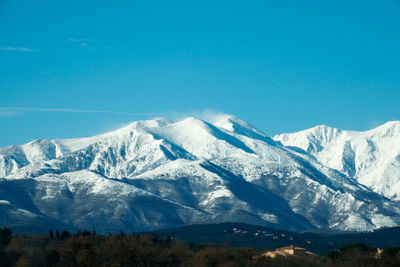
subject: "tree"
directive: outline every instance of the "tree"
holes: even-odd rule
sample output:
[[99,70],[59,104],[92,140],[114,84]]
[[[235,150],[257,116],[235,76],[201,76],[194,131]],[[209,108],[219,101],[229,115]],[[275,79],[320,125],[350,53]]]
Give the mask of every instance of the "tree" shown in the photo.
[[361,254],[368,251],[368,247],[365,245],[361,243],[352,243],[350,244],[345,245],[341,247],[340,246],[340,250],[341,254],[348,254],[361,253]]
[[335,260],[336,259],[340,256],[340,252],[337,250],[330,250],[326,252],[325,255],[326,256],[331,259]]
[[8,228],[4,227],[3,229],[0,229],[0,251],[4,249],[8,244],[11,240],[12,236],[12,230]]
[[67,239],[71,236],[70,235],[69,231],[65,230],[63,230],[61,234],[61,239],[64,240],[62,239]]
[[389,247],[385,248],[382,254],[383,257],[388,258],[399,256],[400,256],[400,247]]

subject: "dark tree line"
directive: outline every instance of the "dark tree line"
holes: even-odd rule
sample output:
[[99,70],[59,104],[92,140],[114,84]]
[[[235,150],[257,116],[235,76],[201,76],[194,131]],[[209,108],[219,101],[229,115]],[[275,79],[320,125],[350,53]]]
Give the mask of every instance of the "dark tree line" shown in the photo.
[[201,244],[187,243],[175,240],[171,236],[162,238],[154,234],[127,234],[122,231],[118,234],[111,234],[107,236],[91,231],[84,230],[71,233],[66,230],[50,230],[48,235],[13,235],[10,229],[0,227],[0,266],[94,266],[98,267],[103,266],[342,266],[400,266],[400,247],[387,248],[378,255],[376,248],[357,243],[344,246],[336,250],[328,251],[324,256],[280,257],[273,259],[258,256],[263,252],[252,248],[238,248],[227,245]]

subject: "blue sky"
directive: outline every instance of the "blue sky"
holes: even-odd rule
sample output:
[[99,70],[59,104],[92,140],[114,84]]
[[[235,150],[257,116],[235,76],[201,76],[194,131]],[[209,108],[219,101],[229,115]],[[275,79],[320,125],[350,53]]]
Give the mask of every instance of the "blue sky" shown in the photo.
[[62,1],[0,0],[0,147],[23,143],[39,138],[65,138],[91,135],[114,129],[131,121],[163,116],[174,117],[203,114],[205,110],[233,114],[252,124],[269,135],[300,130],[320,124],[325,124],[343,129],[366,130],[390,120],[400,120],[400,0],[368,1],[197,1],[137,1]]

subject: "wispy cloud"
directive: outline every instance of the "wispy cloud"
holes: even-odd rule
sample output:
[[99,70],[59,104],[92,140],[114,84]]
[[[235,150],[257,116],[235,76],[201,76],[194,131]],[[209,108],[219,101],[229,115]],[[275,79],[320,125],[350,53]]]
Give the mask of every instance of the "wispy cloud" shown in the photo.
[[194,117],[202,119],[208,121],[212,123],[217,121],[222,118],[227,116],[227,113],[220,111],[212,109],[207,109],[200,111],[172,111],[150,112],[126,112],[106,110],[89,110],[83,109],[61,108],[49,108],[27,107],[0,107],[0,118],[5,117],[21,116],[26,113],[35,112],[58,113],[71,113],[104,114],[119,115],[129,117],[153,118],[166,117],[176,121],[184,119],[188,117]]
[[93,40],[89,38],[80,38],[82,39],[74,38],[69,38],[65,41],[76,42],[92,42]]
[[220,110],[212,109],[205,109],[203,110],[198,112],[194,112],[193,115],[194,116],[209,122],[214,123],[222,119],[228,117],[226,116],[231,116],[231,115],[227,113]]
[[95,42],[95,40],[88,38],[69,38],[64,41],[73,43],[76,45],[87,48],[93,48],[108,49],[108,50],[113,48],[109,45],[102,44],[104,45],[102,45]]
[[22,115],[22,113],[17,111],[9,110],[0,110],[0,118],[5,117],[12,117]]
[[174,120],[181,120],[189,117],[193,117],[201,119],[209,122],[212,123],[216,122],[227,116],[232,116],[227,113],[223,111],[215,109],[209,108],[201,110],[183,111],[171,111],[164,113],[163,114]]
[[79,46],[84,47],[89,47],[89,43],[94,41],[92,40],[94,39],[86,38],[69,38],[65,40],[68,42],[73,42],[79,44]]
[[7,51],[15,51],[32,52],[36,52],[37,50],[25,47],[17,47],[10,46],[6,47],[0,47],[0,50]]

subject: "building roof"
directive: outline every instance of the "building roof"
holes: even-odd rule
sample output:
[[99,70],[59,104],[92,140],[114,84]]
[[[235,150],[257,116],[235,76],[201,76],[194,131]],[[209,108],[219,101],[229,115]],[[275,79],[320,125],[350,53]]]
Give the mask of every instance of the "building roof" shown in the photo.
[[278,250],[291,250],[291,249],[295,250],[299,250],[306,251],[306,249],[304,248],[298,247],[291,245],[292,246],[288,246],[275,249]]

